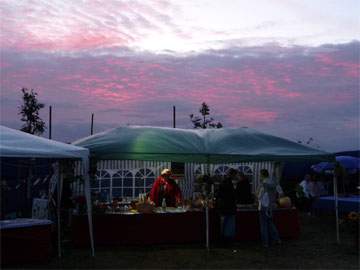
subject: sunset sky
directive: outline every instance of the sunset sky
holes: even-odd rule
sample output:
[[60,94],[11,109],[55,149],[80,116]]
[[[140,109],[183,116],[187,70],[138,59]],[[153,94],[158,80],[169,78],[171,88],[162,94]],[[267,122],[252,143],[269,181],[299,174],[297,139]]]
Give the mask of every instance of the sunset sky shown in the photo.
[[19,112],[22,86],[35,89],[46,108],[42,110],[42,118],[48,122],[48,106],[53,105],[53,139],[68,142],[89,135],[91,113],[95,113],[95,132],[122,125],[139,125],[172,126],[172,105],[177,108],[177,127],[192,128],[188,114],[197,113],[203,100],[209,104],[212,116],[226,127],[250,127],[295,141],[313,139],[312,146],[328,151],[359,150],[359,134],[360,0],[268,0],[244,1],[228,0],[120,1],[50,0],[24,1],[2,0],[0,4],[1,76],[1,124],[14,128],[21,127]]

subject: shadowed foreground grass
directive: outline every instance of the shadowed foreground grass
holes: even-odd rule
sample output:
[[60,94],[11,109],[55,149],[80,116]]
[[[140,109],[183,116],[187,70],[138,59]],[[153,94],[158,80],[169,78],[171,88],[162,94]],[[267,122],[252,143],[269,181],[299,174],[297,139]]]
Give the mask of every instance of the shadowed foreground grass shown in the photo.
[[247,242],[239,243],[230,248],[212,247],[210,251],[206,251],[203,245],[178,245],[143,247],[97,248],[95,258],[91,257],[88,249],[76,249],[66,246],[62,260],[54,258],[46,265],[19,265],[13,267],[24,268],[31,268],[54,269],[58,268],[77,269],[99,269],[110,268],[117,269],[121,268],[126,269],[166,269],[170,268],[191,269],[266,269],[359,269],[359,254],[355,247],[354,235],[344,230],[341,234],[341,245],[336,245],[335,227],[334,220],[327,217],[310,217],[301,215],[301,227],[302,231],[300,239],[295,241],[284,241],[282,245],[264,249],[259,242]]

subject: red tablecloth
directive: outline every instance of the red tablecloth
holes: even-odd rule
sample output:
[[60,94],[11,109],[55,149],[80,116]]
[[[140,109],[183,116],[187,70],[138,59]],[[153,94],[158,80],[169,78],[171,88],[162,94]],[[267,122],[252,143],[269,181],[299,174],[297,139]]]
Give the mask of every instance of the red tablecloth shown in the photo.
[[14,263],[18,264],[30,262],[45,262],[49,260],[52,252],[51,224],[43,224],[45,225],[25,226],[10,228],[1,228],[1,264],[5,265]]
[[[161,244],[192,243],[205,243],[205,216],[204,212],[188,212],[184,213],[148,214],[125,215],[119,214],[101,214],[93,216],[93,224],[95,245],[129,245],[133,244],[138,245]],[[258,212],[255,210],[237,211],[237,225],[236,240],[240,241],[245,240],[256,240],[260,239]],[[294,239],[298,238],[300,231],[297,209],[282,209],[274,211],[274,219],[282,239]],[[73,240],[75,246],[89,246],[89,235],[87,221],[87,216],[74,216],[72,220]],[[219,234],[219,218],[214,211],[210,211],[210,242],[217,241]]]
[[[238,210],[236,217],[236,241],[249,240],[260,240],[260,233],[259,212],[254,210],[247,210]],[[278,230],[281,239],[298,239],[300,232],[300,227],[298,213],[297,209],[275,209],[273,212],[273,219],[276,226]]]
[[[139,214],[132,215],[112,214],[94,215],[93,222],[95,244],[99,245],[144,244],[142,245],[151,244],[205,242],[205,216],[203,212],[187,212],[185,213]],[[81,246],[88,245],[89,239],[87,220],[87,216],[74,216],[72,220],[73,239],[76,246]]]

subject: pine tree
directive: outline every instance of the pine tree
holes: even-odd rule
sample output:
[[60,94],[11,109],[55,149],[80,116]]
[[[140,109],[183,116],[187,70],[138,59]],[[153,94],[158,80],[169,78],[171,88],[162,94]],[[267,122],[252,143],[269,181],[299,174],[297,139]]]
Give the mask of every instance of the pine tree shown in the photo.
[[40,135],[44,132],[46,127],[44,121],[40,118],[39,113],[40,109],[44,108],[45,105],[37,100],[37,94],[32,88],[30,91],[26,88],[22,88],[21,90],[23,94],[23,105],[21,105],[19,114],[21,115],[21,121],[25,122],[20,130],[32,134]]
[[221,128],[224,126],[219,122],[215,122],[213,118],[208,116],[210,115],[210,109],[208,105],[204,102],[203,102],[201,107],[199,110],[200,114],[201,112],[201,117],[199,116],[194,116],[194,114],[190,114],[190,119],[192,122],[194,126],[194,128],[200,128],[204,129],[209,128]]

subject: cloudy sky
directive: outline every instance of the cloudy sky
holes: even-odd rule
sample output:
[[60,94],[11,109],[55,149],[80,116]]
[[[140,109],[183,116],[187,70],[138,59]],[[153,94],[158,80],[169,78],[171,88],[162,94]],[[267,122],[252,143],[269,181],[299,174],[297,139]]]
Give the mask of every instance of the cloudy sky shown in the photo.
[[177,127],[192,128],[188,114],[197,113],[202,101],[208,102],[212,116],[226,127],[247,126],[295,141],[313,139],[310,145],[328,151],[352,150],[359,149],[359,125],[360,15],[360,1],[354,0],[333,1],[329,0],[264,0],[248,1],[224,0],[220,1],[204,0],[150,1],[144,0],[112,1],[28,0],[19,1],[1,0],[0,5],[1,73],[1,124],[15,128],[22,126],[18,113],[22,87],[33,88],[38,92],[40,101],[47,105],[42,112],[44,120],[48,121],[48,106],[53,105],[53,139],[71,141],[89,135],[91,113],[95,113],[95,132],[126,124],[165,126],[172,126],[172,105],[177,108]]

